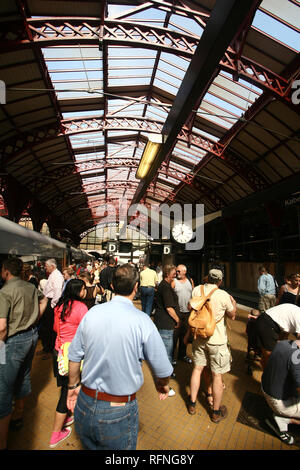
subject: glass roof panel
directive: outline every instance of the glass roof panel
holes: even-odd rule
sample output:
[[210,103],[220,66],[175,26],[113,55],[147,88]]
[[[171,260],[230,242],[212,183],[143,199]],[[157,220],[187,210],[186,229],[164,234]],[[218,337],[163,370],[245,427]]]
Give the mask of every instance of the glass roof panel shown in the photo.
[[100,109],[98,110],[81,111],[75,112],[68,112],[62,113],[64,119],[73,119],[82,117],[83,118],[91,117],[95,116],[98,117],[102,117],[103,115],[103,111]]
[[57,92],[58,99],[87,98],[98,95],[103,95],[102,53],[97,46],[80,46],[58,47],[57,46],[42,49],[45,59],[54,88]]
[[149,85],[154,63],[153,51],[146,51],[143,49],[124,47],[110,46],[112,47],[108,47],[108,86],[116,86],[120,87],[124,86]]
[[[136,9],[136,5],[124,5],[120,7],[117,5],[110,5],[108,11],[110,16],[114,17],[118,17],[122,14],[122,19],[146,23],[154,22],[162,26],[165,20],[166,15],[165,11],[155,8],[148,8],[142,11],[136,11],[136,13],[133,11]],[[125,14],[128,12],[128,15]]]
[[154,86],[156,86],[161,89],[166,91],[171,94],[176,95],[178,91],[178,88],[171,83],[170,82],[169,80],[167,81],[161,78],[157,78],[157,76],[154,81]]
[[294,4],[292,1],[284,2],[284,4],[282,0],[263,0],[259,8],[266,11],[292,26],[299,30],[300,25],[299,22],[299,12],[300,2],[298,1],[296,6],[296,1]]
[[200,24],[193,19],[182,15],[172,14],[171,19],[168,29],[181,32],[186,33],[190,35],[192,34],[200,38],[203,32],[203,29]]
[[[288,26],[283,24],[276,19],[263,12],[258,10],[253,21],[252,25],[261,31],[264,32],[280,42],[294,49],[299,52],[300,48],[299,33],[294,30]],[[299,7],[297,13],[295,9],[295,19],[298,18],[299,19]],[[299,21],[296,23],[298,27],[299,28]]]
[[104,140],[103,133],[101,132],[94,132],[90,133],[84,133],[80,134],[72,135],[69,137],[73,148],[77,148],[81,147],[97,145],[102,145],[104,144]]

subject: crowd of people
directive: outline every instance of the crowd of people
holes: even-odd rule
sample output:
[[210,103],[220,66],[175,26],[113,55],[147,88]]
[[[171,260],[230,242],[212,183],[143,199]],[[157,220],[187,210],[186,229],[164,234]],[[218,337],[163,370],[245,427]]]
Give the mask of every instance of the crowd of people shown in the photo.
[[[146,360],[151,368],[159,400],[174,396],[175,392],[169,385],[169,380],[176,377],[176,366],[179,360],[192,365],[187,413],[195,415],[200,384],[203,377],[211,421],[216,424],[227,417],[228,411],[222,400],[224,390],[223,375],[230,371],[232,359],[227,334],[227,319],[235,320],[237,310],[236,300],[222,287],[223,271],[213,267],[200,285],[195,286],[184,265],[158,265],[155,270],[143,261],[138,267],[131,262],[118,266],[114,257],[108,257],[101,262],[96,261],[67,266],[60,271],[54,258],[33,268],[16,257],[4,261],[2,267],[3,286],[0,290],[0,344],[5,346],[5,361],[0,361],[0,449],[6,449],[8,430],[22,428],[24,400],[31,390],[30,373],[34,353],[44,360],[53,359],[53,372],[60,390],[49,446],[54,448],[70,436],[73,423],[85,449],[136,449],[138,429],[138,407],[135,394],[143,384],[142,361]],[[274,414],[267,423],[284,443],[291,444],[295,441],[288,431],[288,423],[300,423],[300,359],[294,355],[300,348],[300,309],[299,302],[300,274],[289,275],[280,289],[265,268],[261,267],[259,271],[258,287],[259,297],[258,309],[253,309],[249,315],[247,326],[248,345],[247,360],[262,359],[262,392]],[[204,304],[213,319],[213,329],[207,337],[189,324],[190,312],[199,313]],[[61,353],[68,350],[68,372],[63,376],[60,369]],[[187,346],[192,343],[192,358],[187,353]],[[43,348],[35,352],[39,337]],[[133,301],[137,299],[141,300],[141,311]],[[296,335],[296,341],[287,340],[290,334]]]

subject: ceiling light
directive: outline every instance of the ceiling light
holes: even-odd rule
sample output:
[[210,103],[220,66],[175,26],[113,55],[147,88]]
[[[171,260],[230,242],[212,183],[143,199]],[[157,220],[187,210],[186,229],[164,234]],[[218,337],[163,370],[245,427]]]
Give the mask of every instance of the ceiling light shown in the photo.
[[162,134],[153,134],[148,137],[148,141],[144,149],[136,174],[136,179],[142,179],[146,177],[149,173],[152,167],[154,162],[162,143]]

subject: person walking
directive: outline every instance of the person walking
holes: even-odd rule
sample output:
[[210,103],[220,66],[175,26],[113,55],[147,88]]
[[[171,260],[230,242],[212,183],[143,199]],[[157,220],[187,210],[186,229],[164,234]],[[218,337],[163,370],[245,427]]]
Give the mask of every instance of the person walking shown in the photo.
[[[169,389],[168,382],[173,369],[168,359],[164,345],[158,332],[149,316],[134,307],[133,300],[137,290],[139,277],[135,268],[126,263],[115,270],[112,282],[116,296],[109,302],[94,306],[81,321],[69,350],[69,379],[67,404],[70,411],[74,412],[75,428],[85,449],[96,450],[136,450],[138,427],[138,408],[136,393],[143,383],[142,361],[147,360],[153,372],[155,386],[161,400],[167,399]],[[83,359],[82,377],[80,382],[80,363]]]
[[[196,297],[201,296],[202,287],[205,296],[211,294],[209,302],[216,321],[216,325],[213,335],[207,338],[196,337],[192,344],[194,368],[192,374],[190,384],[190,400],[188,404],[188,412],[193,415],[196,414],[196,401],[198,393],[200,387],[201,375],[205,367],[209,367],[212,375],[212,392],[211,415],[211,421],[218,424],[222,419],[226,418],[228,413],[225,405],[221,405],[224,387],[223,386],[222,375],[230,370],[231,360],[231,355],[229,350],[225,317],[235,320],[236,311],[236,302],[227,292],[219,288],[222,283],[223,275],[222,271],[217,269],[210,269],[208,276],[208,282],[203,286],[196,286],[192,293],[192,297]],[[184,340],[186,345],[191,334],[189,327]]]
[[268,309],[274,306],[276,302],[276,287],[274,279],[272,275],[268,273],[267,269],[263,266],[259,266],[259,272],[260,276],[259,277],[257,286],[259,294],[258,310],[262,313]]
[[63,293],[68,282],[72,279],[76,278],[76,274],[72,267],[67,267],[63,269],[62,273],[64,280],[63,288],[62,293]]
[[155,291],[158,282],[158,278],[156,272],[152,269],[150,269],[148,264],[141,265],[140,280],[140,291],[142,307],[142,311],[146,313],[150,316],[152,312],[153,303]]
[[[0,449],[6,449],[9,423],[16,429],[22,426],[24,402],[25,398],[31,391],[30,373],[34,354],[38,338],[37,324],[47,305],[47,298],[32,284],[21,279],[23,263],[19,258],[3,260],[2,269],[2,277],[5,283],[0,292],[0,344],[1,348],[0,367]],[[13,416],[13,399],[15,399],[15,406]]]
[[49,276],[43,291],[44,295],[48,298],[48,304],[40,323],[39,332],[43,348],[42,350],[37,352],[37,355],[41,355],[43,360],[52,357],[55,341],[55,334],[53,329],[54,315],[54,309],[62,293],[64,282],[64,278],[61,272],[57,268],[57,264],[55,259],[48,259],[45,263],[45,267],[46,271]]
[[88,311],[88,307],[84,304],[83,300],[86,294],[86,287],[84,281],[79,279],[70,279],[66,286],[62,296],[59,300],[57,305],[54,310],[54,331],[57,333],[53,358],[53,365],[54,375],[57,380],[57,386],[60,387],[60,397],[56,409],[53,429],[49,446],[53,448],[70,436],[71,432],[70,426],[73,422],[73,417],[68,416],[67,400],[68,386],[68,376],[62,376],[59,374],[57,358],[59,349],[64,343],[72,341],[74,337],[79,324],[82,319]]
[[[192,359],[186,355],[186,346],[183,341],[186,333],[188,329],[188,320],[190,312],[188,306],[190,300],[192,296],[193,285],[187,276],[187,269],[185,265],[179,264],[176,269],[176,274],[177,276],[174,280],[174,289],[176,294],[177,294],[180,312],[179,311],[180,324],[179,328],[174,328],[173,345],[173,365],[176,365],[178,359],[187,363],[192,364]],[[175,356],[177,342],[179,343],[178,346],[177,360]]]
[[[115,295],[113,290],[112,281],[114,272],[116,268],[116,262],[113,256],[111,256],[108,260],[108,264],[105,268],[101,270],[99,280],[100,278],[100,284],[104,291],[103,297],[106,301],[110,301],[113,297]],[[95,283],[95,278],[94,280],[94,285]]]
[[[157,297],[156,310],[154,320],[156,326],[161,336],[165,346],[169,360],[172,364],[173,356],[173,345],[174,329],[180,327],[180,320],[179,316],[180,312],[177,295],[172,286],[172,284],[176,276],[176,267],[172,265],[167,265],[163,267],[163,279],[159,285],[157,291]],[[170,388],[170,396],[175,395],[175,391]],[[175,379],[176,375],[173,371],[172,377]]]
[[104,293],[104,289],[98,284],[99,285],[93,285],[92,283],[92,279],[91,275],[87,272],[82,272],[78,277],[85,282],[86,292],[86,294],[83,300],[83,301],[89,309],[93,307],[95,304],[96,300],[96,296]]

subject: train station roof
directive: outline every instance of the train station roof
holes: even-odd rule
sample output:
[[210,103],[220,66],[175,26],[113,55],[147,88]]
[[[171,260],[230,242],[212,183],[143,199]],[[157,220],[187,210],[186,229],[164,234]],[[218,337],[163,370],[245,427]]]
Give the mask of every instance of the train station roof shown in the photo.
[[[117,207],[121,198],[128,206],[139,201],[145,205],[168,203],[203,203],[207,215],[221,210],[226,214],[280,195],[288,196],[299,189],[300,165],[299,105],[300,73],[299,47],[300,9],[297,0],[227,0],[158,0],[138,1],[2,0],[0,6],[1,60],[0,67],[1,93],[0,122],[0,170],[2,202],[2,214],[16,221],[27,211],[37,226],[44,221],[58,231],[66,230],[77,238],[97,225],[106,214],[101,210],[107,204]],[[164,138],[151,172],[142,180],[135,177],[147,141],[153,133]]]

